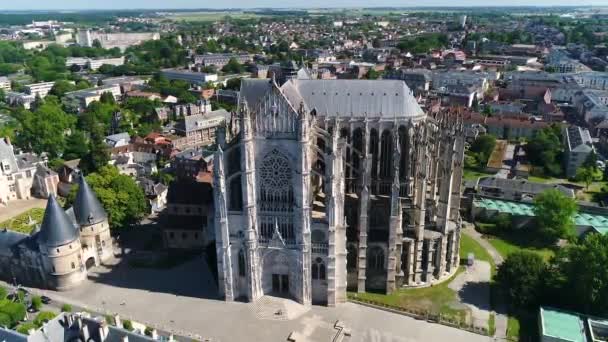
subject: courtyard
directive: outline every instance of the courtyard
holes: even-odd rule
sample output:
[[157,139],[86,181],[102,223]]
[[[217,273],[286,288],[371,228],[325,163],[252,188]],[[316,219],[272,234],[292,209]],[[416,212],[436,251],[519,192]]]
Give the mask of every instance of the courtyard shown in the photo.
[[[218,298],[215,283],[206,262],[201,256],[170,269],[135,268],[118,258],[112,265],[99,267],[90,271],[89,278],[81,287],[65,292],[42,291],[55,300],[72,304],[94,312],[119,315],[182,336],[191,336],[198,340],[206,338],[215,341],[255,340],[260,341],[285,341],[290,333],[295,332],[307,341],[330,341],[335,334],[334,324],[339,320],[352,332],[349,341],[407,342],[430,341],[490,341],[490,338],[457,329],[351,303],[347,303],[334,308],[319,306],[301,310],[295,319],[266,319],[260,315],[260,303],[254,304],[236,302],[228,303]],[[290,306],[300,306],[296,302]]]

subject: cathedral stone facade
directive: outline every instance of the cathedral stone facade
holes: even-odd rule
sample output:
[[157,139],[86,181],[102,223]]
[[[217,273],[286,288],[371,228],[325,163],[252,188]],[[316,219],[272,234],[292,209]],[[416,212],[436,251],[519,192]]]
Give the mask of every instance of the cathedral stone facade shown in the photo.
[[464,141],[462,122],[456,114],[425,115],[403,81],[331,80],[305,80],[293,79],[280,86],[269,80],[243,80],[238,113],[217,136],[218,146],[214,161],[215,229],[219,288],[226,300],[244,299],[252,302],[264,295],[286,296],[306,305],[313,303],[335,305],[346,301],[346,290],[358,291],[381,290],[389,293],[401,287],[430,285],[455,273],[459,263],[458,251],[461,225],[459,209]]
[[108,260],[113,254],[112,242],[107,214],[84,178],[80,176],[79,189],[73,207],[64,211],[52,194],[49,198],[41,225],[32,231],[30,235],[4,229],[0,231],[0,274],[3,279],[10,283],[60,290],[66,290],[76,287],[87,278],[87,269]]

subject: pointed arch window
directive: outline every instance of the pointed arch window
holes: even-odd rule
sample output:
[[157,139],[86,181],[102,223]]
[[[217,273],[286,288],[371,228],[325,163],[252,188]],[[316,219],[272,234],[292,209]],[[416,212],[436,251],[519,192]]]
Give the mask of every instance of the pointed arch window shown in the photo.
[[317,280],[325,280],[326,278],[326,267],[324,262],[322,258],[316,258],[311,267],[312,275],[312,279]]

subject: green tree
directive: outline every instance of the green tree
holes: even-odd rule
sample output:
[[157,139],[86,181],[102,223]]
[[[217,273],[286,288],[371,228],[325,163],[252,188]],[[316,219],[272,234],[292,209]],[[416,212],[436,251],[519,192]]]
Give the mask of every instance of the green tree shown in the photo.
[[491,154],[496,144],[496,138],[492,135],[487,134],[478,136],[471,146],[469,150],[473,153],[475,158],[480,166],[486,165]]
[[115,103],[115,99],[112,93],[110,92],[104,92],[100,97],[100,102],[102,103],[114,105]]
[[603,316],[608,314],[608,269],[606,266],[608,263],[608,235],[594,234],[589,234],[581,243],[569,245],[561,254],[560,252],[555,260],[556,266],[559,270],[562,279],[564,280],[561,292],[566,299],[566,304],[578,311],[583,313]]
[[133,326],[131,321],[129,320],[123,320],[122,324],[124,329],[128,330],[129,331],[133,331]]
[[584,182],[586,186],[587,191],[588,190],[590,185],[593,181],[595,176],[595,172],[594,168],[585,166],[578,169],[576,173],[576,180]]
[[56,314],[52,312],[48,311],[42,311],[37,315],[33,322],[37,327],[40,327],[45,323],[51,320],[56,317]]
[[510,254],[504,262],[499,267],[496,279],[501,288],[505,293],[509,302],[519,308],[533,308],[539,301],[540,295],[542,291],[543,277],[546,271],[547,267],[541,256],[535,253],[527,251],[521,251]]
[[58,97],[59,98],[61,98],[68,92],[74,91],[76,88],[75,84],[66,80],[59,80],[57,81],[56,81],[49,93]]
[[549,241],[553,242],[561,238],[570,238],[574,236],[574,217],[578,208],[575,200],[566,196],[560,191],[556,189],[549,189],[536,196],[534,200],[534,207],[535,221],[540,233]]
[[31,307],[37,311],[38,311],[41,309],[42,305],[42,301],[40,296],[33,296],[31,300]]
[[13,323],[11,317],[7,314],[1,311],[0,312],[0,327],[5,327],[9,328],[11,327]]
[[8,293],[7,291],[4,287],[0,286],[0,300],[5,299]]
[[380,73],[374,69],[372,68],[370,68],[366,74],[365,77],[367,79],[374,80],[379,78],[380,77]]
[[545,128],[537,132],[524,147],[526,153],[528,158],[532,164],[543,169],[545,174],[552,176],[561,176],[562,170],[560,161],[562,149],[560,127],[554,124],[553,126]]
[[16,329],[16,331],[20,333],[25,335],[29,335],[29,331],[33,329],[34,330],[36,330],[38,327],[33,323],[29,322],[26,322],[19,324]]
[[231,58],[227,64],[222,68],[222,71],[226,73],[236,74],[244,72],[244,68],[235,58]]
[[598,166],[597,165],[598,157],[597,159],[597,155],[593,150],[587,157],[583,163],[582,166],[587,168],[591,168],[594,172],[597,171]]
[[73,126],[75,122],[75,118],[65,113],[58,102],[53,99],[48,99],[40,104],[34,112],[28,111],[23,111],[18,117],[22,128],[20,133],[17,137],[17,145],[27,150],[31,150],[39,154],[43,152],[48,152],[52,158],[62,154],[66,146],[66,134]]
[[[98,172],[89,174],[86,178],[89,184],[95,192],[108,214],[111,228],[122,228],[137,222],[144,217],[148,210],[148,204],[143,191],[131,177],[119,174],[118,170],[115,166],[105,165],[98,170]],[[68,203],[73,203],[77,190],[77,186],[74,186],[68,197]]]
[[88,140],[84,133],[79,130],[75,130],[71,135],[67,137],[66,144],[66,148],[64,153],[62,157],[63,160],[67,160],[80,159],[85,157],[89,152]]

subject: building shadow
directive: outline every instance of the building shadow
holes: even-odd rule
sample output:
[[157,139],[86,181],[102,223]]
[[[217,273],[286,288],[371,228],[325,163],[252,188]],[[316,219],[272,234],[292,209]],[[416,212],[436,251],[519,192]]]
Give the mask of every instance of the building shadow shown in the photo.
[[490,311],[492,309],[490,305],[490,286],[491,286],[489,282],[466,282],[463,286],[458,292],[459,297],[462,303],[470,305],[482,310]]
[[219,295],[215,278],[202,251],[183,263],[170,267],[137,267],[129,262],[131,256],[127,255],[118,257],[111,264],[99,266],[88,271],[88,279],[92,282],[119,288],[138,289],[158,293],[165,293],[179,296],[208,299],[221,300]]

